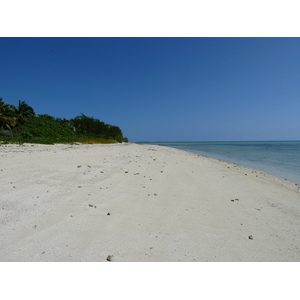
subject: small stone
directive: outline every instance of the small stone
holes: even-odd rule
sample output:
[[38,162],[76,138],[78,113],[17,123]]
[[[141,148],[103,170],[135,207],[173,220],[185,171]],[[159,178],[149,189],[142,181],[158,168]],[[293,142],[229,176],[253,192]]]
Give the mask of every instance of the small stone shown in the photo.
[[251,241],[253,239],[252,235],[251,235],[248,237]]
[[78,186],[78,188],[82,188],[82,186]]
[[108,261],[112,261],[112,259],[113,255],[108,255],[106,259]]
[[70,215],[70,217],[73,217],[73,215]]
[[234,199],[232,199],[231,202],[234,202]]
[[155,192],[154,196],[158,196]]
[[93,207],[93,205],[91,204],[89,204],[89,207]]
[[108,215],[110,215],[109,211],[107,214]]
[[78,164],[77,168],[81,168],[83,166],[79,165]]

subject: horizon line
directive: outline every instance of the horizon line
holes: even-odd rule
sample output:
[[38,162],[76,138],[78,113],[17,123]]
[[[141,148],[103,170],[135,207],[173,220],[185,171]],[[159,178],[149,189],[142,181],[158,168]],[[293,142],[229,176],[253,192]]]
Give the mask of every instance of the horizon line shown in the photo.
[[300,142],[300,138],[299,140],[217,140],[207,141],[202,140],[194,141],[151,141],[136,141],[132,143],[185,143],[208,142],[212,142],[210,143],[217,142]]

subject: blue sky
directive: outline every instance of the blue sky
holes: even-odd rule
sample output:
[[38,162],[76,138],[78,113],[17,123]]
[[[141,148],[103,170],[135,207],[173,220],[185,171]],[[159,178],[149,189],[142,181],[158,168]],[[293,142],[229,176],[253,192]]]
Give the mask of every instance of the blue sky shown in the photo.
[[300,140],[300,38],[294,38],[0,38],[0,96],[6,102],[17,105],[18,100],[25,101],[39,114],[48,114],[55,117],[72,118],[82,113],[121,128],[124,134],[131,142],[142,141],[206,141],[249,140]]

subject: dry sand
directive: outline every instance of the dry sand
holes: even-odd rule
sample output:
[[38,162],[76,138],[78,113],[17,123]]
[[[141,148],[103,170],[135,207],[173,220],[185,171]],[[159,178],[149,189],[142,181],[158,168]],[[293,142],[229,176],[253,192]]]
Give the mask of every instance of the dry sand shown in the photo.
[[0,145],[0,261],[64,261],[119,262],[158,261],[168,262],[189,261],[300,261],[300,186],[261,172],[176,149],[151,145],[128,144],[108,145]]

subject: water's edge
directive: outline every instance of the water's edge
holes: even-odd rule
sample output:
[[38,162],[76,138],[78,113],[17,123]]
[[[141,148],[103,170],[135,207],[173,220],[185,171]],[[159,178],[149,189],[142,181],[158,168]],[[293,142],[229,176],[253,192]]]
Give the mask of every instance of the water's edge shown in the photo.
[[290,181],[290,182],[300,184],[300,142],[296,141],[290,142],[181,142],[171,143],[172,142],[143,143],[139,144],[151,144],[169,147],[195,153],[205,156],[220,160],[267,173],[276,177]]

